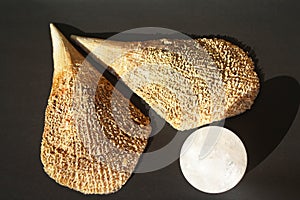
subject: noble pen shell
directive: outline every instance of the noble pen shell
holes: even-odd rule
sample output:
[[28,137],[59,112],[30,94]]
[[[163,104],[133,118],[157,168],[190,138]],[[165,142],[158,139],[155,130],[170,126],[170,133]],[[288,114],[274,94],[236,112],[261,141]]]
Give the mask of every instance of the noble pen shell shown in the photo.
[[115,74],[120,77],[125,84],[134,92],[148,103],[153,110],[175,128],[179,130],[186,130],[195,128],[216,121],[242,113],[251,107],[259,91],[260,83],[252,60],[245,51],[229,42],[222,39],[213,38],[215,39],[200,38],[195,40],[189,39],[159,39],[153,40],[132,42],[107,40],[96,38],[90,38],[78,36],[71,36],[72,39],[95,58],[105,64]]
[[45,172],[58,183],[62,185],[86,194],[104,194],[116,192],[124,185],[131,175],[136,165],[141,154],[146,146],[148,137],[151,131],[150,122],[149,118],[147,117],[117,90],[114,89],[113,85],[92,66],[84,58],[59,31],[52,23],[50,26],[53,48],[53,52],[54,72],[51,92],[49,97],[45,115],[45,123],[41,146],[41,159]]
[[240,139],[231,131],[225,128],[216,126],[206,126],[208,127],[201,128],[192,133],[185,141],[181,149],[180,164],[181,170],[185,178],[192,186],[201,191],[208,193],[221,193],[229,190],[236,186],[242,178],[247,168],[247,154],[244,146]]

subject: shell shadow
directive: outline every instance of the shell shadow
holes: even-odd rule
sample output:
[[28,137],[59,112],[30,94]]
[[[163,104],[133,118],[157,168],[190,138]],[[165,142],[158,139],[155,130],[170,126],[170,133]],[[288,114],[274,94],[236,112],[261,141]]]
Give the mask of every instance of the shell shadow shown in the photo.
[[[224,39],[244,49],[253,60],[255,64],[255,70],[260,78],[261,88],[259,93],[252,108],[244,113],[237,116],[226,119],[225,126],[236,133],[242,140],[247,150],[248,156],[248,163],[247,172],[251,171],[267,157],[280,143],[287,133],[297,114],[300,100],[300,85],[294,78],[286,76],[279,76],[264,82],[264,77],[263,68],[259,67],[255,53],[252,49],[236,39],[231,37],[218,35],[201,36],[197,35],[192,35],[186,34],[193,38],[205,37],[210,38],[214,37]],[[69,40],[79,52],[86,56],[88,61],[98,69],[102,69],[103,74],[114,86],[118,81],[119,87],[119,91],[126,97],[130,98],[131,102],[147,116],[150,108],[142,99],[135,94],[116,76],[104,67],[97,61],[92,58],[83,49],[79,47],[71,40]],[[54,23],[68,39],[73,35],[79,35],[89,37],[94,37],[106,39],[118,33],[117,32],[95,33],[87,33],[68,25],[60,23]],[[148,144],[145,151],[148,151],[153,140],[160,138],[158,143],[152,144],[156,147],[160,147],[165,145],[172,140],[173,136],[177,131],[171,127],[166,123],[165,127],[157,134],[153,137],[149,139]],[[131,34],[126,39],[131,40],[139,38],[145,40],[145,36],[141,37],[137,34]],[[163,35],[157,35],[157,38],[163,38]],[[154,39],[152,35],[150,39]],[[169,132],[166,135],[165,131]],[[150,148],[152,150],[157,148]]]
[[253,169],[265,159],[279,145],[291,126],[296,116],[298,110],[300,99],[300,85],[294,78],[286,76],[279,76],[266,81],[261,88],[260,92],[251,109],[240,115],[226,119],[225,126],[236,133],[242,140],[247,150],[248,156],[248,162],[247,173]]

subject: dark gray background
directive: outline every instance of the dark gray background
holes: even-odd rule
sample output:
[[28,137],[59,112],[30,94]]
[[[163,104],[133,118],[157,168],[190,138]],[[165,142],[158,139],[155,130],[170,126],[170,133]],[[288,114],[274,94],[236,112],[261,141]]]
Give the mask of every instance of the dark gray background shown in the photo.
[[[0,75],[1,99],[1,158],[0,199],[158,199],[217,199],[233,200],[295,199],[299,198],[300,175],[299,169],[300,163],[300,134],[300,116],[297,112],[299,103],[299,83],[300,78],[299,53],[300,46],[299,1],[285,0],[214,0],[182,1],[172,0],[136,1],[68,0],[42,0],[12,1],[1,1],[0,6],[1,13],[0,52],[1,71]],[[39,156],[41,136],[43,129],[44,112],[50,90],[53,70],[49,29],[49,22],[57,22],[71,25],[86,32],[119,32],[133,28],[149,26],[163,27],[187,33],[200,35],[219,34],[233,37],[250,46],[255,51],[258,62],[265,75],[265,80],[280,76],[268,82],[253,111],[227,121],[225,126],[237,132],[245,142],[254,164],[237,187],[226,193],[218,195],[208,195],[193,189],[184,179],[180,171],[178,161],[165,168],[155,172],[134,175],[118,193],[106,196],[96,195],[86,196],[57,184],[44,173]],[[166,142],[171,134],[159,134],[154,144],[159,144],[158,140]],[[247,142],[250,137],[253,142]],[[295,78],[282,77],[283,75]]]

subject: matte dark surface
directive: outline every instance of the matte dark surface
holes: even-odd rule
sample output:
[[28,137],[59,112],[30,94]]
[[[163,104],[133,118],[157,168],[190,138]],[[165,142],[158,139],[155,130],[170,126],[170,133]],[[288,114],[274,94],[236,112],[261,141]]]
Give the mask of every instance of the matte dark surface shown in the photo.
[[[171,199],[254,200],[282,199],[293,200],[299,198],[300,175],[300,141],[299,87],[300,75],[299,52],[300,46],[299,1],[285,0],[258,0],[244,1],[240,0],[182,1],[136,1],[66,0],[33,0],[29,1],[0,1],[1,17],[0,21],[1,27],[0,37],[1,45],[0,61],[2,70],[0,74],[1,102],[1,158],[0,199],[143,199]],[[106,196],[96,195],[86,196],[57,184],[44,173],[39,157],[41,137],[43,130],[44,112],[51,86],[52,74],[52,54],[49,27],[50,22],[69,24],[86,32],[119,32],[133,28],[149,26],[164,27],[187,33],[201,35],[219,34],[233,37],[250,46],[255,51],[258,63],[265,75],[265,82],[253,109],[242,115],[226,120],[225,126],[238,134],[244,142],[249,154],[249,164],[247,173],[239,185],[229,192],[217,195],[210,195],[197,191],[186,182],[180,171],[178,160],[160,171],[141,174],[135,174],[121,190],[115,194]],[[173,136],[173,130],[167,126],[164,132],[155,136],[148,148],[149,151],[167,144]]]

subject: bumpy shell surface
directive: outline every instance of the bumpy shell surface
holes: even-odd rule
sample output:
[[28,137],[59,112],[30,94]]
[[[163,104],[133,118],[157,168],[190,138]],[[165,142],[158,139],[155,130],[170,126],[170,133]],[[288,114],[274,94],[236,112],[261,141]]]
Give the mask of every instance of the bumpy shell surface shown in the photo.
[[251,58],[241,48],[222,39],[210,39],[202,38],[195,40],[186,40],[164,39],[139,42],[125,42],[82,37],[78,36],[71,36],[77,43],[106,65],[128,85],[132,90],[149,104],[155,111],[175,128],[179,130],[185,130],[195,128],[216,121],[242,113],[251,107],[259,91],[259,80],[254,68],[254,64]]
[[53,47],[54,70],[52,88],[49,98],[45,115],[45,123],[41,146],[41,160],[44,166],[45,172],[58,183],[86,194],[105,194],[114,192],[120,189],[126,182],[135,168],[140,155],[143,151],[146,145],[151,129],[149,125],[149,119],[142,114],[139,110],[118,92],[108,80],[99,74],[99,72],[88,63],[84,61],[84,58],[65,38],[53,25],[50,25]]

